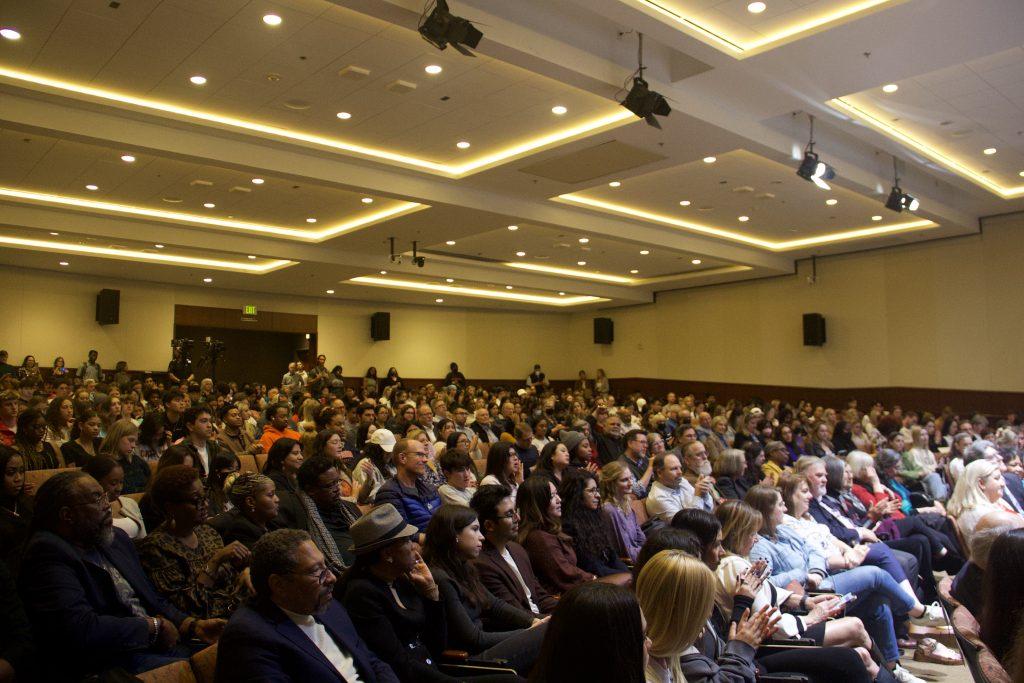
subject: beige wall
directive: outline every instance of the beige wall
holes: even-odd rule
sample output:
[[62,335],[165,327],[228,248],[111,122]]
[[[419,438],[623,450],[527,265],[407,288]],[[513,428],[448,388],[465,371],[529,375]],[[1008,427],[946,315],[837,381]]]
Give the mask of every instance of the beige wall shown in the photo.
[[[175,304],[237,307],[254,302],[262,309],[319,315],[319,348],[354,377],[373,364],[381,371],[394,364],[406,377],[438,377],[454,359],[470,377],[525,377],[534,362],[541,362],[552,378],[573,378],[578,369],[604,368],[611,377],[622,376],[825,387],[901,386],[1010,391],[1024,390],[1024,311],[1018,301],[1024,289],[1024,216],[987,221],[984,235],[824,259],[818,263],[818,284],[809,286],[802,275],[660,294],[655,304],[595,313],[492,313],[478,310],[430,309],[392,305],[392,341],[372,343],[368,337],[368,316],[382,305],[308,299],[96,279],[38,271],[8,269],[0,274],[0,344],[17,361],[31,351],[46,365],[60,352],[72,366],[82,362],[87,348],[97,348],[106,367],[123,358],[134,368],[159,369],[166,367]],[[104,286],[121,289],[121,325],[102,327],[94,322],[95,293]],[[802,346],[801,314],[821,312],[827,319],[828,343],[820,348]],[[608,347],[592,344],[592,319],[597,314],[614,318],[616,343]]]

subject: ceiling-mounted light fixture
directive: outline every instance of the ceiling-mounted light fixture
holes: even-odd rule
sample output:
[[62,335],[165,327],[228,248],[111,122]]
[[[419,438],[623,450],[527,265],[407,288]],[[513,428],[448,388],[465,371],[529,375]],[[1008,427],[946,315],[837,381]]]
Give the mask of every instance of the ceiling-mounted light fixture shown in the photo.
[[671,109],[666,99],[660,94],[650,89],[643,75],[645,68],[643,64],[643,34],[639,33],[638,68],[631,77],[633,82],[632,86],[621,104],[638,117],[644,119],[647,124],[661,130],[661,125],[654,116],[667,116],[671,113]]
[[894,176],[894,183],[889,196],[886,201],[885,207],[900,214],[904,210],[911,211],[915,211],[919,208],[920,204],[919,200],[914,196],[904,193],[900,186],[900,180],[898,170],[898,160],[893,156]]
[[835,177],[835,171],[833,167],[819,160],[818,154],[814,152],[814,116],[810,115],[810,134],[809,141],[804,150],[804,157],[796,173],[802,178],[812,182],[821,189],[827,190],[831,189],[826,181]]
[[471,57],[475,56],[466,46],[475,49],[483,36],[482,32],[466,19],[451,14],[446,0],[436,0],[433,10],[428,16],[425,9],[418,26],[418,31],[422,37],[440,50],[444,50],[449,44],[462,54]]

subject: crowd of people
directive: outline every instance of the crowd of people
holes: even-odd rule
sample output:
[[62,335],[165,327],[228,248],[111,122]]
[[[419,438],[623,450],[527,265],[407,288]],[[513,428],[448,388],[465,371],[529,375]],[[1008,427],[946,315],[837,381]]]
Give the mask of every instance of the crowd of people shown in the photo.
[[[826,406],[761,399],[718,401],[715,396],[614,394],[604,371],[555,389],[539,365],[517,386],[474,386],[453,362],[441,383],[408,387],[395,368],[348,381],[320,355],[309,371],[295,361],[277,387],[199,380],[177,351],[166,375],[134,377],[121,366],[105,374],[93,350],[78,371],[40,371],[32,356],[15,368],[0,351],[0,681],[132,676],[183,659],[217,643],[216,679],[222,681],[317,679],[350,681],[600,681],[746,683],[783,673],[830,681],[921,683],[905,659],[960,665],[961,654],[928,635],[947,628],[936,579],[954,576],[952,595],[978,618],[985,643],[1011,673],[1024,671],[1023,594],[1014,575],[1024,555],[1024,428],[1016,418],[919,412],[895,406]],[[35,486],[26,471],[47,475]]]

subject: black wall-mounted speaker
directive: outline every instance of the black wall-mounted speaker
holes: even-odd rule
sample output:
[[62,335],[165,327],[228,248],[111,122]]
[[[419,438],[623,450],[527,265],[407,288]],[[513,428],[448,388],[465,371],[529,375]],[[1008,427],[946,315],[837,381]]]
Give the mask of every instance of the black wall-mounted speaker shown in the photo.
[[104,289],[99,292],[96,301],[96,321],[101,325],[119,324],[119,303],[120,291],[112,289]]
[[594,318],[594,344],[612,344],[614,337],[614,326],[612,318]]
[[805,346],[823,346],[826,342],[826,325],[824,316],[817,313],[808,313],[803,315],[803,337]]
[[376,312],[371,317],[370,331],[372,340],[377,341],[386,340],[390,340],[390,312]]

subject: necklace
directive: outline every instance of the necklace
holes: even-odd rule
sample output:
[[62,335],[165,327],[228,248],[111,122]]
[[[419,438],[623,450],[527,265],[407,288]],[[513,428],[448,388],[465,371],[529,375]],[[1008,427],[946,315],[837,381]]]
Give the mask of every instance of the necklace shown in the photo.
[[20,517],[18,510],[18,502],[16,499],[13,509],[5,507],[0,507],[2,509],[10,514],[15,517]]

